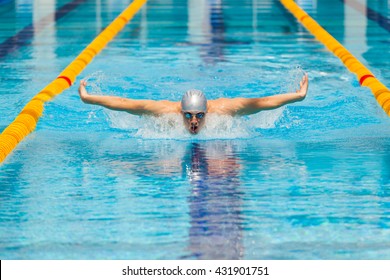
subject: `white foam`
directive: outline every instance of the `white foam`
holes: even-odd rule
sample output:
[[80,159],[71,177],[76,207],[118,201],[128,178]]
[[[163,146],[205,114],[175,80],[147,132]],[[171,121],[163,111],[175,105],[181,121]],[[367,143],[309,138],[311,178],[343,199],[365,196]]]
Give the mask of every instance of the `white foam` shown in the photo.
[[205,125],[197,135],[191,135],[184,126],[182,116],[178,114],[168,114],[159,117],[147,116],[142,117],[131,115],[127,113],[107,110],[104,110],[108,118],[111,127],[129,131],[129,136],[146,139],[167,139],[188,140],[199,139],[197,140],[220,139],[233,139],[250,138],[259,136],[258,128],[265,129],[274,128],[276,123],[283,114],[283,107],[273,111],[267,111],[248,117],[235,117],[224,115],[208,114]]
[[249,117],[248,125],[249,125],[254,128],[258,128],[265,129],[275,128],[276,123],[277,123],[282,116],[286,108],[287,107],[281,107],[276,109],[268,111],[263,111]]

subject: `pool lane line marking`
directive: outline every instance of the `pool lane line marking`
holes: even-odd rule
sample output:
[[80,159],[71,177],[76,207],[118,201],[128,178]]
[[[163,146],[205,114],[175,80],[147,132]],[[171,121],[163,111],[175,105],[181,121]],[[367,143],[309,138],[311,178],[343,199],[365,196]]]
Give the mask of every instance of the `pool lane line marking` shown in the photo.
[[370,20],[374,21],[375,22],[380,26],[389,32],[390,32],[390,19],[384,16],[380,13],[370,8],[366,5],[363,5],[363,4],[356,1],[350,0],[346,1],[344,0],[340,0],[340,1],[354,9],[359,12],[365,16]]
[[309,15],[292,0],[280,0],[286,9],[290,11],[296,18],[315,38],[321,42],[336,56],[340,59],[347,69],[356,75],[360,84],[369,88],[384,111],[390,116],[390,90],[384,85],[355,57],[339,42],[321,26]]
[[0,44],[0,58],[4,58],[6,56],[10,53],[24,46],[30,45],[35,32],[39,32],[43,30],[47,26],[52,23],[57,21],[72,11],[78,6],[87,0],[75,0],[66,4],[59,9],[55,11],[54,16],[54,21],[52,20],[53,16],[53,13],[47,15],[42,18],[36,22],[28,25],[21,30],[15,35],[10,37],[1,43]]
[[57,95],[61,93],[72,85],[77,77],[92,60],[123,28],[134,16],[148,0],[134,0],[131,4],[100,33],[55,79],[30,100],[11,124],[6,127],[0,135],[0,163],[2,163],[5,159],[24,138],[35,129],[36,125],[44,110],[44,103],[51,100]]

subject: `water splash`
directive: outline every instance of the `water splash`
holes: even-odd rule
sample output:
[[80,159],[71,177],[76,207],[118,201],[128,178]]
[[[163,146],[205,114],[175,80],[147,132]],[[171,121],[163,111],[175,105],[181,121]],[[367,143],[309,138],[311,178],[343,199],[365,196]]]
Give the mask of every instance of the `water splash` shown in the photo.
[[286,73],[287,80],[285,78],[281,84],[281,88],[280,93],[292,92],[296,92],[299,88],[300,86],[300,82],[305,74],[305,72],[300,65],[297,65],[293,67]]
[[274,128],[276,122],[280,119],[284,111],[283,107],[276,110],[263,112],[249,117],[234,117],[225,115],[209,114],[207,116],[206,123],[202,130],[196,135],[192,135],[186,130],[181,116],[177,114],[167,114],[159,117],[149,116],[136,116],[121,112],[112,111],[108,110],[104,110],[111,127],[114,128],[124,130],[129,132],[129,136],[144,139],[164,139],[187,140],[235,139],[246,139],[260,136],[258,129],[267,129]]
[[275,128],[277,123],[282,117],[286,109],[286,107],[281,107],[274,110],[268,111],[263,111],[249,117],[248,123],[251,127],[255,128],[268,129]]
[[88,87],[92,88],[93,89],[89,91],[93,93],[93,94],[100,95],[102,95],[102,87],[103,83],[107,80],[107,76],[105,75],[104,71],[97,71],[90,74],[83,79],[88,83]]

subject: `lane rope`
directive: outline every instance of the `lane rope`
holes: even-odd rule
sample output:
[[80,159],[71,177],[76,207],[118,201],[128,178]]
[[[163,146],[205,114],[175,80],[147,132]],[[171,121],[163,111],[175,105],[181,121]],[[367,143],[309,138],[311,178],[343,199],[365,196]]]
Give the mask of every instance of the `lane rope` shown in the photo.
[[44,110],[44,104],[48,101],[52,100],[55,96],[61,93],[72,85],[78,76],[92,60],[123,28],[133,17],[148,0],[134,0],[131,4],[104,29],[55,79],[44,88],[28,102],[19,114],[3,131],[0,135],[0,163],[2,163],[5,159],[26,136],[34,130]]
[[390,90],[383,84],[355,57],[340,43],[322,27],[309,15],[292,0],[279,0],[289,12],[295,16],[298,21],[318,40],[324,44],[331,52],[341,60],[348,70],[355,74],[361,86],[369,87],[379,104],[387,114],[390,117]]

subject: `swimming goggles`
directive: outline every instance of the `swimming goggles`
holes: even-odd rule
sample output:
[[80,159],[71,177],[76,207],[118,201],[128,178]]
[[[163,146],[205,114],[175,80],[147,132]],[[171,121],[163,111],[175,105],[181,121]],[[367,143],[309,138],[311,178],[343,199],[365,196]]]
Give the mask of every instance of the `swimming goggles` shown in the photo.
[[194,114],[187,112],[185,112],[183,113],[185,118],[188,119],[192,119],[193,115],[194,116],[198,119],[200,119],[204,118],[205,114],[204,112],[201,112]]

